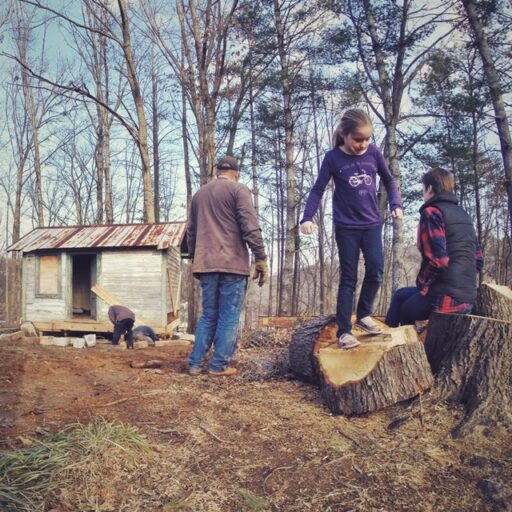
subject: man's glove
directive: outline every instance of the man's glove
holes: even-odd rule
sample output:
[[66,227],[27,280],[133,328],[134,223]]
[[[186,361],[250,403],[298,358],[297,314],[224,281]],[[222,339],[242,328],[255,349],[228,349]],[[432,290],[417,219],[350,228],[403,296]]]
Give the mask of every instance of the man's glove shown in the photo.
[[261,286],[268,281],[269,274],[269,270],[268,265],[266,260],[256,260],[255,266],[255,270],[253,275],[253,279],[259,279],[258,286],[262,287]]

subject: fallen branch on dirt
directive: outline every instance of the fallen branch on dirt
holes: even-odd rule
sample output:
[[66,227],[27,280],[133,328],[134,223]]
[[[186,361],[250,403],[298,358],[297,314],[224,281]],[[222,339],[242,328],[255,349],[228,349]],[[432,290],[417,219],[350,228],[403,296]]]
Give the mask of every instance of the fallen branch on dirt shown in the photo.
[[229,441],[222,439],[212,432],[202,425],[199,425],[199,428],[210,435],[219,442],[227,444],[237,444],[237,443],[230,441]]
[[356,440],[341,430],[341,429],[337,431],[341,434],[341,435],[349,440],[354,444],[359,447],[361,447],[360,443]]
[[176,433],[180,435],[182,435],[181,431],[177,430],[179,429],[169,428],[161,428],[150,426],[149,427],[149,428],[159,433],[165,433],[163,434],[172,433]]
[[158,390],[155,390],[137,395],[127,397],[111,402],[104,404],[93,404],[94,407],[108,407],[122,403],[127,401],[131,401],[150,396],[159,395],[163,394],[166,391]]
[[285,466],[279,467],[272,469],[268,475],[265,478],[263,482],[263,490],[267,495],[266,484],[267,480],[276,472],[282,470],[294,469],[296,467],[293,465],[289,466]]

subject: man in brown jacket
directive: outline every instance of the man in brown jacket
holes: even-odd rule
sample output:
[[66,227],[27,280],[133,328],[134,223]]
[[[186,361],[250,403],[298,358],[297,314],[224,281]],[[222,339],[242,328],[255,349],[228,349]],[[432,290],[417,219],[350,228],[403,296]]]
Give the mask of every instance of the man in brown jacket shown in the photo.
[[247,278],[250,274],[249,248],[254,255],[256,260],[254,279],[259,279],[258,285],[262,287],[268,278],[268,267],[264,245],[257,215],[251,200],[251,193],[245,185],[238,183],[239,171],[237,160],[229,155],[220,159],[217,164],[217,179],[203,186],[193,197],[187,227],[187,238],[189,254],[193,259],[192,271],[201,282],[203,311],[195,333],[195,343],[189,359],[189,374],[200,375],[206,354],[213,343],[214,350],[210,363],[209,374],[213,376],[227,376],[237,374],[236,369],[228,366],[236,347],[238,323],[247,285]]

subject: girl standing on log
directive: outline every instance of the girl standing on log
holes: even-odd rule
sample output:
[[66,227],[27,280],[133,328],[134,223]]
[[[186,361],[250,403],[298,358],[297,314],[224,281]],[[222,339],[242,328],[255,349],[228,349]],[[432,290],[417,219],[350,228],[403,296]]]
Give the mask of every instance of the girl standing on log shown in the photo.
[[383,272],[383,256],[381,232],[382,222],[378,206],[377,193],[377,175],[381,178],[388,193],[390,208],[394,218],[401,219],[403,215],[400,196],[395,179],[389,170],[383,157],[376,145],[370,143],[373,131],[371,120],[365,111],[358,109],[349,109],[344,114],[333,136],[333,149],[327,152],[321,165],[318,177],[309,195],[301,223],[301,233],[312,234],[316,228],[313,219],[326,187],[332,177],[334,181],[333,213],[340,264],[340,282],[338,291],[336,315],[338,327],[338,347],[347,349],[359,346],[359,342],[351,333],[352,326],[351,321],[353,298],[357,280],[357,270],[360,250],[365,261],[365,274],[356,311],[356,324],[370,334],[380,334],[383,330],[372,318],[373,304],[381,284]]
[[483,256],[476,235],[471,217],[460,207],[454,193],[454,177],[451,172],[438,167],[430,170],[422,178],[424,204],[420,209],[420,216],[417,245],[422,257],[421,267],[416,281],[416,287],[399,288],[394,294],[385,321],[390,327],[411,324],[418,320],[426,320],[432,311],[465,314],[470,313],[477,297],[476,273],[483,268]]

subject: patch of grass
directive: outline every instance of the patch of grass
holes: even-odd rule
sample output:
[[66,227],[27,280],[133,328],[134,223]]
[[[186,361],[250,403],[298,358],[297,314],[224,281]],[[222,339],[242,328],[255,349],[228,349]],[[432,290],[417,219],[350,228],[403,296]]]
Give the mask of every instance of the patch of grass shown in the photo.
[[185,511],[190,511],[194,509],[187,503],[185,499],[178,498],[168,503],[164,506],[164,512]]
[[81,480],[88,475],[94,474],[97,478],[101,476],[101,465],[104,461],[117,456],[135,463],[141,453],[150,454],[149,442],[132,427],[119,423],[112,423],[100,417],[94,417],[89,424],[72,424],[46,441],[35,440],[31,446],[26,448],[0,453],[0,509],[7,511],[33,511],[43,510],[45,496],[52,491],[70,484],[74,480]]
[[249,491],[242,488],[239,492],[241,500],[240,499],[240,504],[252,510],[263,510],[268,509],[269,505],[265,500],[255,495]]
[[343,455],[347,451],[345,446],[337,444],[332,444],[330,447],[331,450],[337,455]]
[[69,445],[65,440],[56,440],[48,443],[36,442],[30,447],[0,454],[0,505],[7,510],[42,510],[41,495],[57,488],[61,483],[54,477],[59,469],[66,464]]

